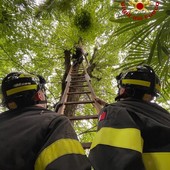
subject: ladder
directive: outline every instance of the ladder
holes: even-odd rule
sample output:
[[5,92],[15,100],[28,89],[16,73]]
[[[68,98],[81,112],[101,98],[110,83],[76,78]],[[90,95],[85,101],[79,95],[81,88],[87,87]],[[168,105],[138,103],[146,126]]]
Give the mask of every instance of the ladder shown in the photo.
[[[61,99],[59,103],[59,107],[57,109],[56,107],[56,112],[60,114],[64,114],[67,109],[68,113],[69,111],[71,112],[67,115],[71,122],[74,124],[75,121],[87,120],[92,119],[97,119],[98,117],[98,115],[97,115],[101,109],[101,105],[95,100],[96,96],[91,84],[91,80],[90,77],[87,72],[85,67],[82,62],[81,64],[75,65],[71,65],[69,72],[66,79],[66,86],[63,94]],[[84,105],[87,104],[92,104],[93,108],[95,108],[96,112],[95,114],[89,115],[77,115],[72,113],[71,109],[69,109],[69,106],[74,106],[74,110],[76,110],[78,105]],[[82,145],[84,149],[89,149],[91,145],[91,142],[82,142]],[[83,99],[81,97],[82,95],[85,96]]]

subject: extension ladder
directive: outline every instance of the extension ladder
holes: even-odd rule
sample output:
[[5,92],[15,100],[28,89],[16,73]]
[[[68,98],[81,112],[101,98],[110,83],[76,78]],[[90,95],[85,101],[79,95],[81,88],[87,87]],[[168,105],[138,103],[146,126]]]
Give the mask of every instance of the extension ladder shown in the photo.
[[[57,113],[62,114],[64,114],[66,110],[69,111],[71,112],[65,116],[67,116],[69,117],[70,121],[74,122],[75,121],[87,120],[92,119],[97,119],[98,117],[97,112],[98,114],[101,109],[101,105],[95,100],[96,96],[92,87],[91,82],[90,76],[88,74],[83,64],[82,62],[82,64],[74,66],[75,65],[71,65],[69,72],[66,79],[66,86],[63,94],[59,104],[60,104],[60,107],[58,108]],[[71,109],[69,109],[69,106],[73,106],[77,107],[77,105],[80,105],[84,104],[92,104],[96,111],[96,114],[90,115],[81,115],[77,116],[77,115],[72,113]],[[86,149],[90,148],[91,142],[84,142],[86,143],[82,143],[84,149]],[[82,100],[81,97],[83,95],[87,96]],[[76,110],[76,108],[73,109]]]

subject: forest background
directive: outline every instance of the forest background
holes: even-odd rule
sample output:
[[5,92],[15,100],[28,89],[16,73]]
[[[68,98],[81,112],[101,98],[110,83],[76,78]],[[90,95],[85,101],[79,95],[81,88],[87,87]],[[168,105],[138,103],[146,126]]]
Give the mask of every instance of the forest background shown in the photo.
[[[138,0],[134,1],[134,4],[129,4],[130,1],[96,0],[46,0],[42,1],[38,0],[4,0],[0,2],[0,59],[1,63],[0,76],[1,81],[6,74],[12,71],[22,71],[42,75],[47,81],[47,91],[49,108],[53,110],[55,105],[60,99],[63,92],[65,79],[68,72],[68,65],[71,57],[75,52],[75,47],[81,47],[87,55],[87,59],[89,63],[87,66],[91,77],[91,82],[97,97],[109,103],[113,102],[117,92],[117,87],[115,78],[120,72],[138,64],[147,64],[151,65],[159,76],[162,82],[162,95],[155,101],[168,110],[170,110],[170,68],[170,0],[151,0],[148,5],[146,0],[141,1],[147,11],[141,10],[131,11],[136,6],[132,6],[138,3]],[[77,123],[75,127],[80,139],[87,141],[94,135],[96,124],[96,120],[90,120]],[[87,105],[86,107],[80,106],[76,111],[78,115],[92,115],[97,114],[94,109]],[[93,132],[88,136],[82,136],[88,131]],[[130,11],[131,16],[124,11]],[[149,17],[144,17],[147,13]],[[4,111],[3,106],[0,111]],[[123,8],[122,1],[125,4]]]

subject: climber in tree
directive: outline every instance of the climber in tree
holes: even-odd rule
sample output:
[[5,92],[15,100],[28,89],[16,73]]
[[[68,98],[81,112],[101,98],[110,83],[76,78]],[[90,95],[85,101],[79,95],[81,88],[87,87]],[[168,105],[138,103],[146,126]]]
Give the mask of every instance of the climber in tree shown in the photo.
[[81,64],[83,60],[84,51],[83,50],[81,47],[76,47],[75,54],[74,52],[72,56],[73,66],[76,66],[77,64]]

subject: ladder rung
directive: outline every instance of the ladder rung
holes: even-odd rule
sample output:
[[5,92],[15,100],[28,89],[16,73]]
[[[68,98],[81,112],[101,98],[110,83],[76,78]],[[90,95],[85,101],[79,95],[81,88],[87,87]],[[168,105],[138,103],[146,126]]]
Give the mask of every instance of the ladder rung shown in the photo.
[[63,104],[67,105],[78,104],[82,104],[95,103],[94,101],[74,101],[70,102],[66,102]]
[[98,115],[87,115],[85,116],[73,116],[68,118],[71,120],[78,120],[91,119],[97,119],[98,117]]
[[80,69],[72,69],[72,71],[84,71],[84,69],[82,68],[78,68]]
[[86,142],[88,143],[81,143],[83,148],[86,149],[90,149],[91,145],[91,142]]
[[78,69],[72,69],[72,71],[84,71],[84,69],[80,68]]
[[70,73],[81,73],[85,70],[76,70],[78,71],[74,70]]
[[82,82],[86,82],[86,80],[75,80],[73,81],[69,82],[71,83]]
[[69,95],[76,94],[83,94],[92,93],[89,91],[86,91],[82,92],[70,92],[66,93]]
[[71,75],[76,75],[81,76],[85,74],[82,72],[71,72]]
[[70,78],[75,79],[85,78],[85,76],[77,76],[75,77],[73,76]]
[[73,85],[69,86],[70,88],[79,87],[88,87],[88,85]]
[[74,76],[81,76],[85,74],[76,73],[72,73],[69,75]]

